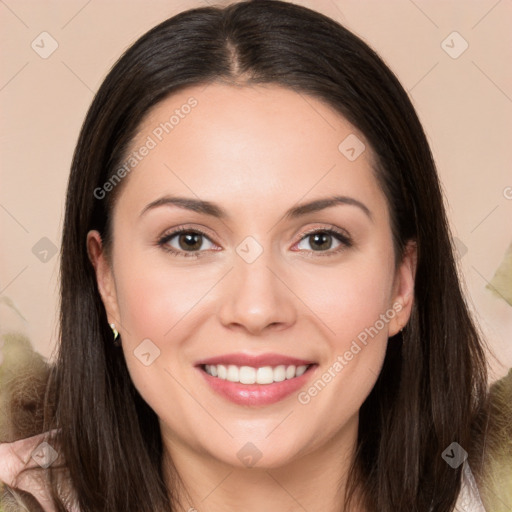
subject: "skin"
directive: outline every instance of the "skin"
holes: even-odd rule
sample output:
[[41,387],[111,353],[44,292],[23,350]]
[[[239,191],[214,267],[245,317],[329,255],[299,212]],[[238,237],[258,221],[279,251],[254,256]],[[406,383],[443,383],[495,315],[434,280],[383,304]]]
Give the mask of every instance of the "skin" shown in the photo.
[[[126,177],[112,216],[114,238],[111,262],[106,258],[98,231],[88,232],[87,245],[109,321],[115,323],[134,385],[159,417],[166,454],[171,456],[189,494],[180,493],[184,511],[193,506],[200,512],[282,510],[340,510],[346,475],[356,444],[359,408],[375,384],[384,359],[388,339],[407,323],[412,306],[416,253],[411,244],[396,272],[388,206],[372,170],[373,159],[370,146],[354,161],[349,161],[337,148],[350,133],[366,141],[342,116],[318,100],[275,85],[235,86],[217,83],[181,91],[156,105],[143,122],[131,150],[138,149],[157,127],[193,96],[199,103]],[[361,332],[396,304],[401,309],[308,404],[299,403],[296,393],[269,406],[239,406],[212,392],[194,366],[198,360],[232,352],[260,353],[275,352],[318,362],[319,366],[302,391],[306,390],[346,352]],[[177,257],[157,244],[163,235],[182,225],[208,233],[198,241],[201,257]],[[149,203],[169,193],[213,202],[227,211],[229,218],[223,220],[174,206],[162,206],[140,213]],[[355,205],[339,205],[293,219],[282,218],[289,208],[317,199],[341,194],[358,200],[370,210],[371,218]],[[301,235],[306,230],[323,230],[333,226],[349,234],[354,244],[336,253],[342,243],[333,238],[318,247],[313,237]],[[147,337],[160,349],[160,356],[149,366],[142,365],[132,352]],[[257,240],[264,252],[250,264],[236,253],[236,248],[248,235]],[[247,467],[236,455],[250,441],[263,454],[254,467]],[[177,236],[166,244],[185,253],[187,245]]]

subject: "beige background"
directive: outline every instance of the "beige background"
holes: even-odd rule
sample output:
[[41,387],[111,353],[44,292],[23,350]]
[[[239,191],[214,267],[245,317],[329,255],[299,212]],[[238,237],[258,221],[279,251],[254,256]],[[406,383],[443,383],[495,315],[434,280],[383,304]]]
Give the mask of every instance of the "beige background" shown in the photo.
[[[499,361],[491,364],[493,379],[505,374],[512,365],[512,308],[485,289],[485,283],[491,279],[511,241],[512,197],[511,148],[512,136],[512,38],[511,34],[512,4],[511,0],[451,1],[435,0],[303,1],[296,2],[330,15],[365,40],[380,54],[408,90],[426,130],[443,183],[452,227],[461,249],[460,261],[469,300]],[[0,136],[1,151],[0,202],[1,251],[0,256],[0,299],[8,297],[27,320],[16,325],[29,335],[36,349],[47,358],[56,344],[58,292],[58,254],[42,256],[40,251],[51,247],[45,237],[56,247],[60,244],[65,189],[73,150],[84,115],[101,81],[120,54],[149,28],[183,9],[216,4],[212,1],[40,1],[0,0],[1,45],[0,92],[1,113]],[[47,31],[59,46],[46,60],[30,47],[33,41],[42,46],[40,33]],[[442,49],[448,45],[454,53],[463,48],[464,41],[449,35],[456,30],[470,46],[455,60]],[[3,327],[15,317],[6,314]],[[45,36],[47,50],[50,40]]]

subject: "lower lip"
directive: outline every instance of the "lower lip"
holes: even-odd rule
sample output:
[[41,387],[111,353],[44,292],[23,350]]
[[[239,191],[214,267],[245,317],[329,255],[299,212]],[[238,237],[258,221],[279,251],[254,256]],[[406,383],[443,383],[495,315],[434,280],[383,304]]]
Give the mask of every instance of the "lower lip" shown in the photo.
[[233,382],[209,375],[202,367],[196,367],[213,390],[230,401],[239,405],[259,406],[268,405],[278,402],[297,391],[310,379],[318,365],[313,363],[302,376],[270,384],[244,384]]

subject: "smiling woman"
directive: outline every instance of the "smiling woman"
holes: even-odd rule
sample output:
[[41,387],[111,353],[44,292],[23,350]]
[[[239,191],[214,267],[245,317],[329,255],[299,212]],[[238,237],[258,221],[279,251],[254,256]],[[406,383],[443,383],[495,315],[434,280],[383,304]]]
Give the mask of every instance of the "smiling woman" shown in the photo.
[[[479,478],[481,455],[477,449],[488,414],[486,368],[482,344],[461,294],[437,173],[426,138],[409,98],[390,70],[365,43],[330,18],[293,4],[264,0],[186,11],[156,26],[129,48],[104,80],[86,117],[74,155],[68,189],[62,245],[60,351],[48,383],[44,436],[44,469],[29,468],[6,483],[38,496],[48,510],[115,511],[313,510],[383,512],[448,512],[454,510],[463,482]],[[44,490],[29,487],[28,473],[45,477]],[[476,490],[472,491],[473,511],[483,510]],[[126,163],[134,154],[141,155],[127,170]]]

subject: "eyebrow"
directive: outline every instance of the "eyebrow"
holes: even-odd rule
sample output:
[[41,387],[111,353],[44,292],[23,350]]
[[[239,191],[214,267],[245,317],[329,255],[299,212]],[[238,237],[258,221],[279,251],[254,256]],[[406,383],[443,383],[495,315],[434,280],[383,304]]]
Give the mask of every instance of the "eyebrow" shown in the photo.
[[[180,208],[211,216],[224,220],[230,219],[228,213],[222,208],[214,203],[208,201],[191,198],[166,195],[153,201],[144,207],[139,216],[140,217],[148,211],[163,206],[176,206]],[[362,210],[371,221],[373,221],[373,217],[371,212],[367,206],[359,200],[346,196],[334,196],[315,200],[292,208],[287,211],[283,218],[288,219],[293,219],[328,208],[339,205],[347,205],[354,206]]]

